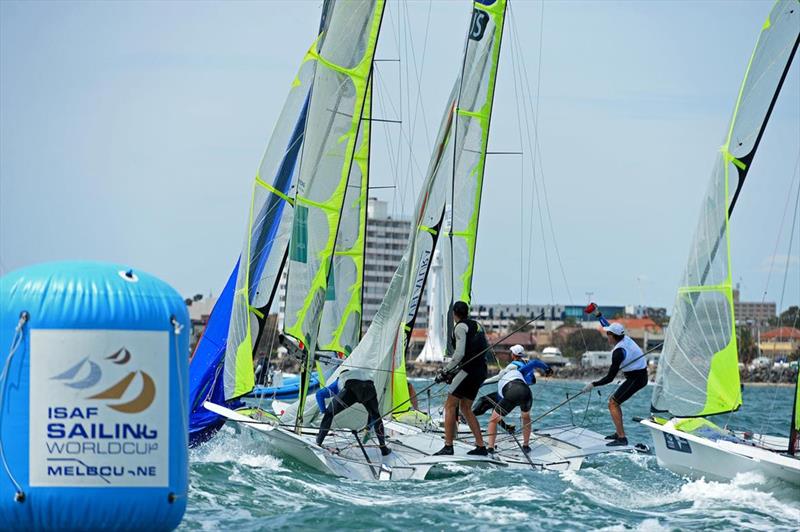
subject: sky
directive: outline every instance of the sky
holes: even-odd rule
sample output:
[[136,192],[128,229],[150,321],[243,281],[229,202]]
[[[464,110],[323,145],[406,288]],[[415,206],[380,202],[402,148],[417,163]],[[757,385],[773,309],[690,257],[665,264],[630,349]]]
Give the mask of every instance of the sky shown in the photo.
[[[0,1],[0,274],[42,261],[73,259],[121,262],[160,276],[185,296],[220,291],[242,247],[254,174],[294,75],[318,25],[321,2],[20,2]],[[476,260],[473,301],[487,303],[584,303],[589,297],[605,305],[644,304],[671,308],[716,153],[722,142],[744,71],[771,2],[517,1],[512,3],[502,48],[489,150],[525,153],[488,156]],[[471,9],[469,1],[417,1],[388,2],[376,58],[396,60],[377,63],[375,116],[403,121],[374,128],[371,182],[376,196],[389,201],[393,216],[410,215],[445,104],[458,70]],[[731,222],[734,277],[746,300],[784,301],[783,307],[800,302],[800,219],[788,252],[800,157],[800,77],[796,57]],[[523,104],[537,120],[521,120]]]

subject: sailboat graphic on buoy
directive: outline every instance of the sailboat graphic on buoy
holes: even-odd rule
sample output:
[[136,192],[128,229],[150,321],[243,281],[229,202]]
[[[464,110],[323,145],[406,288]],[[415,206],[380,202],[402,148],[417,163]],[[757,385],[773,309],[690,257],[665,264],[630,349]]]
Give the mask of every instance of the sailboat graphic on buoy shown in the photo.
[[[155,383],[151,376],[142,370],[130,372],[106,389],[90,396],[86,399],[101,399],[120,400],[125,395],[138,373],[142,382],[140,392],[131,400],[121,403],[112,404],[106,403],[108,407],[119,412],[132,414],[139,413],[145,410],[153,403],[156,393]],[[102,378],[102,371],[99,364],[86,357],[70,368],[51,378],[54,380],[71,381],[62,383],[68,387],[80,390],[89,389],[99,383]],[[123,347],[105,358],[118,366],[126,364],[133,358],[131,353],[127,348]],[[73,381],[85,365],[89,367],[88,374],[79,380]]]

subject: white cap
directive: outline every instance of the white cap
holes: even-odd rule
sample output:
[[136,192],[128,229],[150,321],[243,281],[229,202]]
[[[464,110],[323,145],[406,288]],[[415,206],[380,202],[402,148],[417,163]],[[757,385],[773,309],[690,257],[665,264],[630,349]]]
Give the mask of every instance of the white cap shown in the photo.
[[603,327],[603,331],[609,332],[618,336],[624,336],[625,332],[624,327],[619,323],[611,323],[609,326]]
[[510,349],[510,351],[513,355],[523,357],[521,356],[525,356],[525,354],[523,346],[519,344],[514,344]]

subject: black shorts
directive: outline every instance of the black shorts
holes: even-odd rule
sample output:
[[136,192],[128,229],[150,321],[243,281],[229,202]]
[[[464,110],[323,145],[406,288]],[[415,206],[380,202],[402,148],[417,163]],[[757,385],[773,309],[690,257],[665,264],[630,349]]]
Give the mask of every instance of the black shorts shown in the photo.
[[488,372],[485,367],[469,373],[462,369],[455,377],[451,384],[449,393],[458,398],[474,401],[481,387],[487,376]]
[[648,381],[648,373],[646,368],[625,373],[626,380],[622,383],[612,395],[611,397],[616,403],[621,405],[638,391],[646,386]]
[[528,412],[531,410],[533,399],[531,390],[525,382],[518,380],[514,380],[503,386],[503,397],[497,405],[494,410],[502,416],[508,415],[514,408],[519,407],[522,412]]

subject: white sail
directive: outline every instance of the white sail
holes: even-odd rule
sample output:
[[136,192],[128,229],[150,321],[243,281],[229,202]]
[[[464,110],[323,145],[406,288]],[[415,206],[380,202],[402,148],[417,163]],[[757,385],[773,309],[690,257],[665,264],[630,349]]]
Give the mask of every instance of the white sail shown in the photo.
[[446,329],[447,312],[449,304],[445,297],[444,285],[443,265],[441,250],[437,249],[434,254],[429,276],[428,289],[428,324],[426,340],[416,361],[426,363],[443,361],[447,348],[446,344],[442,340],[441,331]]

